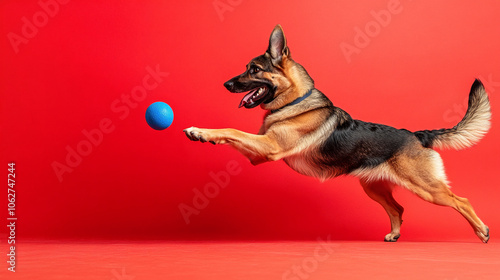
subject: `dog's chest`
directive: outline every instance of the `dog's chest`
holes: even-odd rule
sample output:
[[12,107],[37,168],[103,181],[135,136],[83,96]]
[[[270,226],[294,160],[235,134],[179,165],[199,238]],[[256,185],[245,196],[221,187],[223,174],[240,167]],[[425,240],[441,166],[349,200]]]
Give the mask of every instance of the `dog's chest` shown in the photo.
[[314,156],[306,153],[301,153],[294,155],[290,156],[283,159],[287,165],[297,172],[304,175],[318,178],[322,181],[334,177],[336,173],[334,168],[330,167],[326,168],[321,166],[314,161]]

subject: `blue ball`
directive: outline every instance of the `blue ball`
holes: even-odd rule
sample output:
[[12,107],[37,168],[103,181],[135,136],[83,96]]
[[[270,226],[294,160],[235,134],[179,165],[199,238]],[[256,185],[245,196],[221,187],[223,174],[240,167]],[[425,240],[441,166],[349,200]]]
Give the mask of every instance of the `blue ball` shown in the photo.
[[147,122],[150,127],[156,130],[162,130],[168,128],[172,124],[174,116],[172,108],[167,104],[163,102],[155,102],[150,105],[146,111],[145,117]]

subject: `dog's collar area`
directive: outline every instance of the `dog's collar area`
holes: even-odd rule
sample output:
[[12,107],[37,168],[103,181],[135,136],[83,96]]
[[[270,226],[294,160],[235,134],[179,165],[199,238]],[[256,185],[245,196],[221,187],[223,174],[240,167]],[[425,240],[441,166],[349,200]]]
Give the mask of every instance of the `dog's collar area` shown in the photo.
[[277,112],[286,107],[289,106],[295,105],[301,102],[311,95],[313,90],[314,89],[310,89],[306,94],[296,99],[290,103],[283,106],[283,107],[273,110],[271,110],[271,113],[273,113]]

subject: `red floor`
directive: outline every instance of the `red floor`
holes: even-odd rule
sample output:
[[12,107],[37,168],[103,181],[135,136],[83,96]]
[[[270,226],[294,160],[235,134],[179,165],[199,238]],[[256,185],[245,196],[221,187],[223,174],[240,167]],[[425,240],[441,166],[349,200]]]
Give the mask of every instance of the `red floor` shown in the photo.
[[499,244],[465,243],[429,243],[401,242],[395,243],[373,242],[347,242],[329,241],[324,241],[251,243],[247,242],[196,242],[186,243],[164,242],[128,242],[113,243],[109,242],[91,243],[30,242],[18,245],[16,273],[9,272],[4,261],[0,279],[28,279],[32,280],[55,279],[101,279],[105,280],[178,279],[313,279],[425,279],[456,280],[475,279],[500,279],[500,248]]

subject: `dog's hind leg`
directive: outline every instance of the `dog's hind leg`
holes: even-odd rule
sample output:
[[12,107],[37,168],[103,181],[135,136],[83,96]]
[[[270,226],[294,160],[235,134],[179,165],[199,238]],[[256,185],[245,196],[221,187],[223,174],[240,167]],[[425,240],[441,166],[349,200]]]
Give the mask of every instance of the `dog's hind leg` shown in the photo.
[[478,237],[485,243],[487,243],[489,239],[489,229],[478,217],[473,209],[471,204],[468,199],[457,196],[451,191],[449,186],[443,182],[437,181],[433,183],[421,185],[412,185],[410,189],[416,194],[425,200],[434,204],[444,206],[448,206],[453,208],[461,214],[469,223]]
[[394,158],[391,162],[397,177],[401,178],[402,185],[423,199],[437,205],[452,207],[462,215],[470,224],[478,237],[486,244],[489,239],[489,229],[478,217],[474,211],[468,199],[457,196],[452,192],[447,184],[442,161],[438,153],[431,149],[415,148],[411,152],[407,151]]
[[402,216],[404,209],[401,205],[396,202],[392,194],[394,186],[391,182],[385,181],[368,181],[362,179],[360,181],[363,188],[367,195],[374,200],[383,206],[389,216],[391,224],[391,232],[385,236],[385,242],[396,242],[400,235],[400,229],[402,222]]

